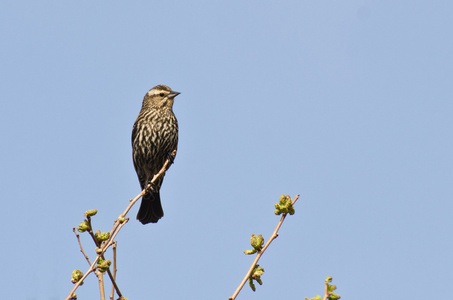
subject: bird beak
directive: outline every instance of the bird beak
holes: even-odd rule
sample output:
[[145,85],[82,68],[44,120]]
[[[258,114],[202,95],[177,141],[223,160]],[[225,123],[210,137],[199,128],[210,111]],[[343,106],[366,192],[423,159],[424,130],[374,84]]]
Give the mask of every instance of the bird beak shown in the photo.
[[178,95],[181,94],[179,93],[181,92],[171,91],[171,93],[167,95],[167,98],[172,99]]

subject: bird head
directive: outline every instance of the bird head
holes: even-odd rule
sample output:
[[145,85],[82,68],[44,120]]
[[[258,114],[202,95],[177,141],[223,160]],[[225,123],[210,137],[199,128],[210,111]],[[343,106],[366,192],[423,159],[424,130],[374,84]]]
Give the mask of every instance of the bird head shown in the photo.
[[143,103],[143,107],[154,107],[163,108],[165,107],[172,108],[175,97],[181,93],[174,91],[172,91],[171,88],[165,85],[157,85],[148,91],[144,98]]

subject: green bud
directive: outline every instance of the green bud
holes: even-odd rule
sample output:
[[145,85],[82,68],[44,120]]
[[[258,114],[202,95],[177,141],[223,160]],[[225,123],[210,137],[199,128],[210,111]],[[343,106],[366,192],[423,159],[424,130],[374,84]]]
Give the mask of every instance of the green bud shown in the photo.
[[111,261],[109,260],[104,260],[100,259],[99,258],[97,267],[99,271],[103,273],[107,271],[107,270],[111,264]]
[[330,282],[328,283],[332,282],[332,279],[334,279],[330,276],[328,276],[325,280],[325,282]]
[[336,290],[336,285],[328,285],[328,291],[331,291],[329,292]]
[[336,300],[341,298],[340,295],[334,293],[330,293],[329,298],[329,300]]
[[251,288],[255,293],[256,289],[256,288],[253,282],[253,280],[250,276],[249,280],[249,284]]
[[256,252],[261,250],[264,243],[264,240],[261,234],[257,235],[253,234],[252,233],[250,241],[251,245],[254,249],[250,250],[247,250],[243,251],[244,253],[248,255],[256,253]]
[[77,295],[76,294],[72,294],[71,298],[69,299],[72,300],[77,300]]
[[96,247],[95,250],[96,253],[98,254],[102,252],[102,250],[100,248]]
[[257,250],[261,250],[264,243],[264,240],[262,235],[260,234],[256,236],[254,235],[256,234],[252,234],[251,237],[250,242],[252,247]]
[[260,277],[255,278],[256,282],[257,281],[260,285],[262,285],[262,279],[261,281]]
[[256,265],[255,269],[254,269],[252,277],[253,276],[258,277],[262,275],[264,273],[264,269],[261,267],[258,266],[260,265]]
[[[71,278],[71,282],[75,284],[75,283],[79,282],[82,278],[84,274],[83,273],[83,272],[77,269],[73,271],[72,274]],[[82,283],[79,285],[83,285],[83,281]]]
[[281,204],[282,204],[286,203],[287,199],[287,196],[286,196],[282,194],[279,199],[280,203]]
[[262,281],[260,277],[264,272],[264,269],[258,265],[255,265],[255,266],[248,280],[249,280],[249,284],[252,290],[255,291],[256,289],[255,284],[254,286],[253,280],[255,280],[261,285],[262,285]]
[[279,215],[283,213],[288,213],[292,216],[295,212],[294,207],[293,207],[291,198],[287,195],[282,195],[279,200],[279,203],[275,203],[275,205],[274,205],[276,209],[274,213],[277,215]]
[[97,230],[95,234],[95,238],[99,241],[101,242],[109,239],[110,235],[110,232],[102,232],[102,234],[100,230]]
[[91,210],[89,210],[84,213],[84,214],[86,217],[90,217],[96,215],[98,211],[95,209]]
[[102,234],[101,232],[100,239],[100,240],[105,241],[109,239],[110,237],[110,232],[103,232]]
[[120,223],[124,223],[125,219],[126,218],[122,215],[121,214],[118,218],[118,220]]
[[89,228],[89,224],[87,220],[85,220],[81,223],[80,223],[77,229],[80,232],[84,232],[88,230]]

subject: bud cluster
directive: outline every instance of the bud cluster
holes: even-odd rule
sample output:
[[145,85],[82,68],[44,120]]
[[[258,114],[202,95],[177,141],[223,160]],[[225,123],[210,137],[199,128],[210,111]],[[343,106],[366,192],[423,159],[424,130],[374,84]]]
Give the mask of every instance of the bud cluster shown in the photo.
[[[73,271],[72,274],[71,278],[71,282],[75,284],[75,283],[79,282],[82,278],[84,274],[83,273],[83,272],[77,269]],[[83,281],[82,283],[79,284],[82,285],[83,285]]]
[[105,260],[99,259],[98,262],[97,267],[99,271],[103,273],[107,271],[107,270],[110,266],[111,265],[111,261],[109,260]]
[[261,285],[262,285],[262,281],[260,277],[264,272],[264,269],[257,264],[254,268],[250,277],[249,278],[249,284],[252,290],[256,292],[256,288],[254,284],[253,280],[255,280]]
[[291,215],[293,215],[295,212],[291,198],[287,195],[282,195],[279,200],[279,203],[275,203],[275,207],[276,209],[274,213],[277,215],[289,213]]
[[243,251],[244,253],[248,255],[253,254],[261,250],[263,246],[264,242],[263,236],[260,234],[256,236],[257,235],[253,234],[252,233],[250,241],[251,245],[254,249],[250,250],[247,250]]

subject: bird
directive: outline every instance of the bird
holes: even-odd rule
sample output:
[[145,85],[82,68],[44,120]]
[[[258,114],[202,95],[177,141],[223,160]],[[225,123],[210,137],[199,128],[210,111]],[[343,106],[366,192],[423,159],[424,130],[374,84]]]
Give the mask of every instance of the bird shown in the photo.
[[[133,126],[132,135],[132,154],[134,167],[142,190],[146,188],[152,179],[154,175],[158,173],[164,165],[166,160],[170,158],[172,163],[174,157],[170,156],[173,151],[177,150],[178,142],[178,122],[173,112],[173,108],[174,98],[181,93],[172,90],[171,88],[165,85],[157,85],[151,89],[145,94],[140,112]],[[163,179],[163,175],[153,184],[151,189],[143,196],[137,216],[137,218],[142,224],[157,223],[164,215],[161,203],[160,194],[160,190]]]

